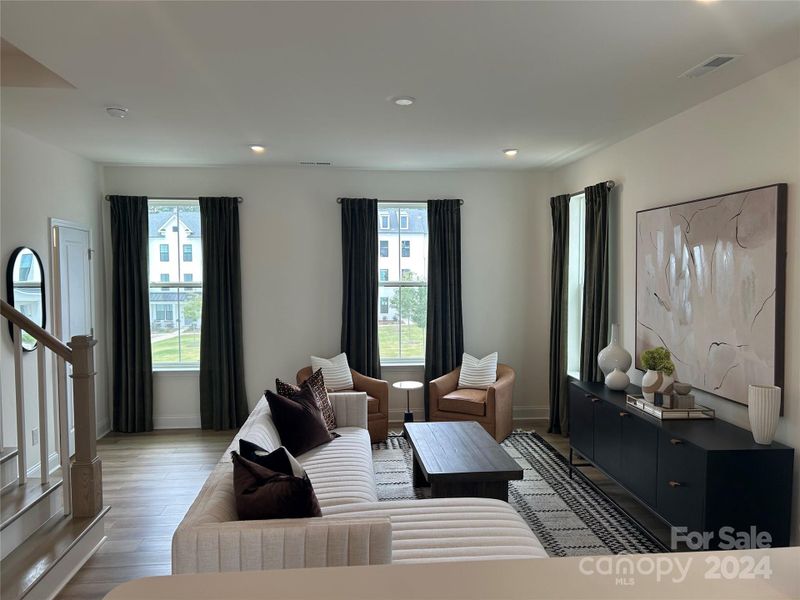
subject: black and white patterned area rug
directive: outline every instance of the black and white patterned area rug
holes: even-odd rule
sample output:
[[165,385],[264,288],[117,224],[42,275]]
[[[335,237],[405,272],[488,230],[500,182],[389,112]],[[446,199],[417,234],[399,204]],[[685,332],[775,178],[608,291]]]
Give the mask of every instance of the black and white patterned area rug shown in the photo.
[[[647,537],[630,518],[579,476],[570,479],[567,460],[535,432],[515,432],[502,443],[503,448],[523,467],[524,480],[509,482],[509,501],[531,528],[550,556],[570,556],[633,553],[654,553],[663,551]],[[414,489],[411,482],[412,454],[407,442],[401,435],[390,435],[387,442],[372,445],[379,500],[416,499],[428,497],[429,489]]]

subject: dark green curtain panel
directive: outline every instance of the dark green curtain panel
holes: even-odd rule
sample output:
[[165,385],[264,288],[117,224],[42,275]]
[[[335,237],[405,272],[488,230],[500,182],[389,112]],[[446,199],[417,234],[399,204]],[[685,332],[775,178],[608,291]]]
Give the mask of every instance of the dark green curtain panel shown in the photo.
[[341,202],[343,280],[341,351],[346,353],[351,368],[367,376],[380,378],[380,358],[378,328],[378,227],[377,200],[364,198],[343,198]]
[[238,199],[230,197],[200,197],[200,207],[203,249],[203,297],[200,354],[200,393],[201,425],[203,429],[224,430],[238,428],[243,424],[248,415],[244,376],[242,304]]
[[428,284],[425,375],[425,419],[429,418],[429,382],[455,369],[461,362],[464,350],[462,306],[461,257],[461,236],[460,199],[428,200],[429,249],[428,254]]
[[568,435],[569,431],[567,364],[568,280],[569,236],[569,195],[560,195],[550,199],[553,235],[551,265],[551,310],[550,343],[549,396],[550,416],[548,433]]
[[582,380],[600,382],[604,380],[596,358],[601,350],[607,343],[608,329],[609,293],[608,202],[608,188],[606,181],[592,186],[585,188],[585,261],[580,372]]
[[112,248],[113,397],[113,429],[118,432],[133,433],[153,430],[153,393],[149,306],[148,262],[148,203],[146,197],[126,196],[110,196]]

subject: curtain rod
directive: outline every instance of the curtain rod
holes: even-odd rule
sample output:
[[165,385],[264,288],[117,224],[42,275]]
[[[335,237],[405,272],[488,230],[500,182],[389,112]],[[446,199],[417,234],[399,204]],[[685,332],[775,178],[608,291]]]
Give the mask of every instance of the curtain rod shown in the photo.
[[[186,197],[164,196],[148,196],[148,199],[159,200],[198,200],[200,197]],[[243,203],[243,198],[240,196],[236,196],[238,203]],[[105,198],[106,201],[110,201],[112,195],[106,195]]]
[[[605,182],[606,184],[607,190],[610,191],[614,189],[616,184],[614,180],[609,180]],[[582,190],[569,195],[572,197],[586,193],[585,192],[585,190]]]
[[[427,204],[428,200],[392,200],[382,199],[384,200],[379,199],[378,202],[383,203],[397,203],[401,204],[416,203],[423,203]],[[340,197],[336,199],[337,204],[341,204],[344,198]],[[459,205],[464,205],[464,200],[459,198]]]

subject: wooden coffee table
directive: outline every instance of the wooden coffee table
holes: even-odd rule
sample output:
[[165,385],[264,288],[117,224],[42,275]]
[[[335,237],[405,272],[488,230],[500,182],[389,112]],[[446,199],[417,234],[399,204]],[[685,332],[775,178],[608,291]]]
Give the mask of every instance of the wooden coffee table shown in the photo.
[[432,497],[485,497],[508,501],[508,481],[523,479],[523,470],[479,423],[472,421],[440,422],[410,423],[405,424],[408,441],[413,451],[413,487],[430,485]]

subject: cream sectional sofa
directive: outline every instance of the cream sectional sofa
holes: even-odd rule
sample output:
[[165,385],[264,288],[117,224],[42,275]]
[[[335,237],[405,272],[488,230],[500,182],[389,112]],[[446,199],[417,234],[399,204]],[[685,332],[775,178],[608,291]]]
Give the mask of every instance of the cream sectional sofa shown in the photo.
[[340,437],[297,458],[309,474],[323,514],[320,518],[251,521],[238,521],[235,507],[230,451],[238,448],[239,439],[243,438],[270,450],[280,447],[280,438],[273,423],[266,397],[261,399],[221,459],[175,532],[172,544],[172,570],[174,574],[185,573],[294,568],[481,559],[547,557],[541,544],[521,518],[508,504],[495,500],[471,498],[414,500],[378,502],[367,423],[367,399],[364,393],[331,394]]

